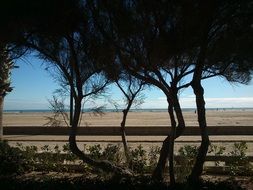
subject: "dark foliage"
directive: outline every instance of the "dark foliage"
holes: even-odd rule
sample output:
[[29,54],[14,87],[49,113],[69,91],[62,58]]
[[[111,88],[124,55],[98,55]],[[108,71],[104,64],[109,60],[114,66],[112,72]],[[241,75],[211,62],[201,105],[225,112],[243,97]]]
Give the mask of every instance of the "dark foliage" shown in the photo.
[[3,175],[17,173],[22,173],[26,169],[27,165],[25,161],[24,155],[23,155],[21,150],[17,148],[11,147],[8,145],[7,141],[1,141],[0,144],[0,175]]
[[1,177],[0,180],[1,188],[8,189],[17,189],[21,190],[34,189],[38,190],[51,189],[57,190],[72,189],[78,189],[101,190],[111,190],[115,189],[128,190],[171,190],[171,189],[198,190],[206,189],[213,190],[238,190],[243,189],[238,186],[235,182],[229,181],[213,183],[214,182],[203,182],[196,184],[192,185],[188,184],[178,184],[173,188],[169,186],[165,183],[156,183],[152,182],[151,178],[142,176],[142,177],[129,178],[125,178],[120,180],[118,178],[114,178],[106,180],[99,178],[75,177],[77,178],[55,178],[43,177],[38,180],[34,179],[22,180],[20,178],[14,177],[9,178],[7,177]]

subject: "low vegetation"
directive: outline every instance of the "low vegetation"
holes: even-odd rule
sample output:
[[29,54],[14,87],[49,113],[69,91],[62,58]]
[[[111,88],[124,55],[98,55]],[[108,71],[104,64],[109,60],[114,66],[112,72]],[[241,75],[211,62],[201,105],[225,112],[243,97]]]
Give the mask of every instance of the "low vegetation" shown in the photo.
[[[62,96],[70,97],[69,115],[63,115],[54,111],[57,117],[49,118],[48,125],[57,126],[61,124],[61,117],[69,118],[69,124],[65,119],[65,124],[70,126],[69,145],[71,152],[79,158],[72,163],[80,159],[91,167],[121,176],[132,175],[131,169],[136,173],[145,174],[148,167],[153,167],[153,179],[157,181],[163,181],[168,159],[169,163],[170,184],[175,186],[174,140],[183,134],[185,127],[185,120],[178,97],[184,88],[191,88],[195,96],[196,113],[201,139],[201,144],[197,151],[196,161],[191,156],[195,152],[195,148],[187,147],[181,150],[182,156],[189,153],[190,159],[178,165],[194,163],[188,179],[194,183],[199,181],[203,171],[209,144],[205,107],[205,91],[202,81],[209,78],[221,77],[233,83],[249,84],[253,74],[252,39],[252,18],[253,7],[252,0],[234,1],[193,0],[189,1],[138,1],[132,0],[124,1],[82,0],[40,1],[28,1],[24,5],[18,1],[7,1],[1,0],[1,6],[0,55],[4,55],[0,65],[7,66],[7,69],[1,69],[0,82],[0,138],[2,131],[2,121],[3,103],[6,92],[10,91],[9,72],[12,66],[6,58],[17,59],[27,53],[29,58],[35,56],[46,63],[46,68],[65,91]],[[103,95],[109,86],[122,81],[126,84],[133,81],[128,77],[137,79],[142,84],[159,89],[166,98],[171,129],[170,133],[164,140],[156,167],[154,167],[154,157],[150,165],[148,154],[141,146],[133,150],[128,150],[126,136],[124,132],[125,120],[129,110],[125,108],[121,125],[123,141],[129,169],[125,170],[117,165],[124,165],[125,161],[117,163],[110,156],[111,161],[100,161],[109,155],[97,146],[91,147],[83,152],[77,145],[77,133],[80,123],[84,103],[88,99]],[[6,143],[3,155],[3,160],[13,166],[18,165],[23,167],[18,172],[28,169],[36,169],[39,165],[44,168],[61,170],[62,162],[70,162],[62,158],[58,148],[52,152],[46,145],[42,153],[37,153],[36,148],[32,147],[23,150],[11,148]],[[240,151],[244,151],[244,144],[234,148],[239,151],[231,152],[233,159],[225,164],[231,169],[233,175],[237,175],[241,167],[249,168],[248,161]],[[125,92],[130,91],[131,97],[127,96],[129,109],[136,99],[136,94],[128,84]],[[55,100],[51,103],[57,104],[64,110],[63,104]],[[112,146],[105,150],[114,152],[118,149]],[[30,89],[32,94],[32,86],[28,85]]]
[[[41,189],[45,189],[51,185],[57,189],[64,187],[73,188],[75,183],[75,190],[84,187],[95,187],[99,189],[107,187],[114,187],[121,186],[126,189],[143,189],[147,188],[154,189],[166,189],[166,183],[155,184],[151,179],[151,175],[152,170],[156,165],[160,150],[158,147],[152,147],[148,150],[144,149],[142,145],[139,145],[135,148],[130,149],[131,159],[130,167],[135,173],[135,177],[130,179],[126,178],[120,179],[113,175],[109,175],[101,170],[91,167],[81,161],[70,151],[69,144],[66,144],[61,147],[57,145],[53,147],[46,145],[39,150],[36,146],[24,146],[20,143],[15,147],[11,147],[6,141],[0,142],[0,182],[7,186],[14,184],[18,187],[20,185],[24,188],[30,188],[35,186]],[[103,148],[100,144],[88,145],[84,144],[83,151],[92,158],[100,160],[108,160],[122,167],[126,167],[126,162],[123,149],[120,145],[109,144]],[[192,169],[198,148],[197,146],[186,145],[180,148],[176,156],[175,173],[179,188],[187,184],[187,177]],[[231,151],[226,154],[231,156],[232,159],[224,164],[229,168],[228,173],[230,176],[247,175],[252,174],[252,168],[249,160],[246,155],[247,144],[244,142],[234,144]],[[217,184],[205,181],[198,184],[198,187],[206,186],[209,189],[219,188],[230,189],[231,181],[227,183],[222,182]],[[225,147],[221,146],[211,145],[208,153],[216,156],[225,155]],[[39,172],[41,181],[28,178],[26,182],[22,180],[17,176],[23,176],[32,172]],[[55,176],[72,173],[73,174],[78,174],[82,173],[82,176],[78,175],[74,178],[65,178],[67,177],[58,178],[52,177],[51,172]],[[217,159],[215,166],[219,164]],[[46,175],[40,175],[41,173]]]

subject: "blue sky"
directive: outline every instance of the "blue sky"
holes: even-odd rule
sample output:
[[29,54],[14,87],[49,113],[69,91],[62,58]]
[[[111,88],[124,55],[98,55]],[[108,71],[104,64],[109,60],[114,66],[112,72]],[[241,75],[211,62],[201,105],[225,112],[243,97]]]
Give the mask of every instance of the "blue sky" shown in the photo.
[[[46,64],[34,57],[30,56],[24,60],[19,60],[15,63],[20,67],[18,69],[14,69],[12,73],[12,85],[14,88],[12,92],[5,97],[4,110],[16,110],[39,109],[49,109],[48,99],[51,99],[54,91],[59,87],[57,83],[49,73],[45,69]],[[203,81],[205,92],[206,107],[211,108],[224,108],[249,107],[253,108],[253,81],[250,85],[230,84],[224,80],[219,78],[214,78]],[[167,106],[166,99],[162,92],[154,88],[145,91],[145,102],[140,108],[166,108]],[[180,101],[183,108],[193,108],[195,107],[193,91],[189,88],[180,92]],[[120,91],[115,87],[111,87],[110,96],[122,106],[122,99]],[[109,104],[100,98],[97,102],[99,104],[106,104],[108,108],[112,108]]]

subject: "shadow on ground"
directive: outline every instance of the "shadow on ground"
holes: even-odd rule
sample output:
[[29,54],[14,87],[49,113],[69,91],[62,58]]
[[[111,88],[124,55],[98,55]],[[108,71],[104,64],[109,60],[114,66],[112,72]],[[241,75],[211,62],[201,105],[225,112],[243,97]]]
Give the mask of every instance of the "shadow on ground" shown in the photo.
[[110,190],[114,189],[125,190],[170,190],[174,189],[193,190],[203,189],[218,190],[238,190],[243,189],[239,183],[231,179],[228,179],[224,181],[213,182],[209,181],[204,181],[198,184],[191,185],[187,184],[179,184],[175,187],[170,187],[169,184],[163,183],[156,183],[152,182],[150,177],[144,176],[138,176],[133,178],[125,179],[127,178],[120,179],[116,177],[108,179],[106,179],[99,177],[75,176],[73,177],[61,176],[61,173],[57,178],[57,174],[54,174],[54,176],[41,173],[38,175],[34,175],[28,177],[24,175],[25,176],[15,176],[17,175],[9,176],[0,176],[0,188],[6,190],[10,189],[26,190],[30,189],[43,190],[49,189],[56,190],[74,189],[76,190],[80,189],[95,190]]

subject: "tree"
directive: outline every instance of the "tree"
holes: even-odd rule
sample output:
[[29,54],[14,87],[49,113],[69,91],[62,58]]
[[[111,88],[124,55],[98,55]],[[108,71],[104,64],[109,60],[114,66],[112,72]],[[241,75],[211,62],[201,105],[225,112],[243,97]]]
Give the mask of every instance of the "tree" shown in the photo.
[[0,74],[1,72],[0,79],[0,140],[3,140],[3,112],[4,98],[6,95],[8,93],[12,91],[12,87],[10,85],[10,79],[11,69],[15,68],[14,67],[14,64],[12,60],[10,59],[6,46],[2,45],[0,47]]
[[252,67],[252,54],[249,53],[249,47],[253,47],[252,34],[252,25],[250,20],[252,20],[252,2],[248,1],[240,2],[241,3],[228,1],[220,2],[211,1],[203,3],[199,2],[199,7],[200,13],[203,17],[201,28],[203,32],[199,37],[200,41],[198,54],[191,86],[196,96],[196,101],[198,117],[202,140],[193,170],[189,178],[193,182],[198,181],[203,170],[203,166],[208,149],[209,141],[208,134],[206,128],[207,126],[205,116],[205,111],[204,90],[201,84],[201,80],[206,73],[208,77],[221,76],[225,77],[228,81],[246,83],[250,80],[250,78]]
[[122,110],[123,114],[122,120],[121,123],[121,134],[124,150],[125,155],[128,167],[131,167],[131,157],[127,141],[126,137],[126,133],[125,129],[128,112],[129,112],[132,106],[138,106],[143,103],[143,101],[144,97],[140,93],[144,88],[145,83],[141,81],[140,81],[128,74],[125,74],[123,77],[121,74],[121,79],[115,81],[116,84],[123,94],[126,107]]
[[[224,2],[212,1],[204,2],[196,0],[191,1],[176,2],[166,1],[146,2],[142,1],[112,2],[97,1],[94,4],[90,3],[91,8],[95,22],[102,35],[113,44],[117,50],[119,58],[125,69],[132,75],[146,82],[154,85],[161,89],[167,97],[172,128],[171,135],[166,138],[163,145],[160,158],[163,157],[163,164],[169,154],[171,182],[174,183],[173,174],[173,141],[177,133],[176,122],[173,112],[174,109],[178,118],[179,126],[184,126],[184,121],[176,104],[178,90],[191,85],[196,96],[196,102],[198,113],[198,119],[201,132],[202,141],[194,168],[190,177],[190,180],[194,181],[198,180],[203,168],[205,157],[209,143],[209,140],[206,128],[204,90],[201,84],[201,80],[217,76],[223,76],[227,78],[231,81],[245,82],[249,77],[247,70],[251,67],[248,60],[246,65],[242,66],[242,62],[238,62],[239,59],[230,58],[247,54],[251,48],[243,50],[246,52],[238,52],[238,48],[231,49],[232,48],[222,49],[223,43],[230,44],[235,39],[241,39],[234,35],[230,35],[238,28],[244,30],[248,40],[252,42],[252,38],[249,31],[250,29],[252,33],[252,24],[249,16],[252,5],[249,1],[241,3],[238,7],[238,2],[222,1]],[[241,25],[235,24],[232,28],[230,27],[236,16],[236,22],[243,20],[247,22],[247,29]],[[181,86],[182,79],[188,74],[193,74],[192,80],[187,82]],[[243,43],[243,47],[253,47],[248,44]],[[233,55],[237,49],[237,56]],[[172,78],[168,80],[166,74]],[[158,173],[161,177],[161,169]],[[243,41],[239,40],[241,46]],[[238,15],[238,9],[240,17],[234,15]],[[245,15],[245,6],[247,10]],[[244,20],[242,15],[246,16]],[[171,153],[167,154],[170,149]],[[227,39],[227,35],[231,37]],[[236,64],[233,60],[237,60]]]
[[[166,163],[168,152],[171,151],[170,158],[170,169],[171,183],[175,182],[173,167],[173,153],[174,139],[182,134],[185,125],[177,94],[179,90],[190,85],[189,83],[182,83],[181,79],[193,72],[189,64],[188,58],[181,54],[182,50],[188,47],[182,47],[178,46],[178,49],[173,50],[171,38],[168,38],[166,32],[170,32],[174,34],[174,27],[168,28],[167,25],[160,25],[160,23],[167,23],[174,25],[175,15],[170,15],[171,10],[167,3],[155,2],[145,3],[141,1],[124,3],[122,2],[111,2],[98,1],[90,5],[95,22],[102,35],[114,45],[118,54],[118,59],[122,67],[129,73],[140,80],[153,85],[162,90],[167,98],[168,104],[168,112],[170,116],[172,129],[170,134],[165,140],[162,148],[158,166],[154,174],[155,178],[161,179]],[[174,114],[175,110],[178,122],[178,128]],[[183,41],[179,37],[177,41]]]
[[1,72],[0,79],[0,138],[2,141],[3,137],[3,112],[4,98],[8,92],[12,91],[12,87],[10,85],[10,81],[11,69],[18,67],[14,65],[13,59],[14,60],[20,57],[26,53],[26,49],[22,47],[22,48],[17,45],[22,38],[23,40],[22,31],[22,27],[19,22],[14,22],[17,21],[13,18],[17,18],[15,14],[10,14],[10,9],[12,13],[12,11],[16,8],[13,9],[12,2],[8,1],[1,1],[0,12],[0,68],[0,74]]
[[[209,141],[206,128],[204,90],[200,80],[216,76],[226,77],[230,81],[237,81],[245,83],[249,82],[252,66],[252,2],[248,0],[239,3],[235,1],[209,1],[203,2],[199,0],[183,1],[103,1],[65,1],[58,1],[42,3],[29,1],[31,10],[23,9],[28,13],[28,16],[17,17],[19,22],[25,20],[21,26],[26,29],[22,34],[24,41],[19,42],[32,50],[36,50],[40,57],[54,64],[70,87],[74,101],[74,110],[70,138],[71,150],[86,162],[109,171],[114,171],[127,174],[127,172],[106,162],[97,162],[89,158],[78,149],[75,141],[82,100],[86,96],[99,93],[106,84],[105,76],[111,80],[110,71],[116,65],[120,65],[123,70],[142,81],[155,86],[164,92],[168,103],[168,111],[171,122],[171,132],[164,141],[161,152],[160,159],[154,174],[158,179],[162,179],[166,161],[169,156],[169,168],[171,183],[175,183],[173,163],[173,155],[174,139],[182,134],[185,125],[183,116],[178,99],[178,92],[182,89],[192,85],[196,98],[199,125],[201,132],[202,141],[195,164],[189,179],[193,181],[198,180],[202,172]],[[189,81],[183,81],[189,75],[194,77]],[[96,79],[101,76],[102,84]],[[43,15],[47,9],[47,16]],[[235,40],[236,44],[230,43]]]
[[[74,108],[73,119],[71,125],[71,129],[70,133],[69,140],[71,151],[75,154],[85,162],[93,166],[98,167],[102,169],[112,171],[119,175],[129,174],[122,169],[118,167],[112,165],[111,163],[103,161],[96,161],[90,158],[81,151],[78,147],[76,143],[77,128],[79,123],[80,116],[82,107],[81,107],[83,99],[89,96],[96,95],[104,89],[108,82],[101,74],[102,66],[100,66],[91,60],[89,56],[91,56],[85,52],[90,51],[91,47],[87,47],[87,38],[85,39],[79,39],[85,37],[81,35],[76,32],[70,36],[64,37],[59,41],[48,41],[46,36],[41,38],[38,44],[31,42],[28,43],[28,46],[38,51],[40,56],[56,65],[58,69],[62,72],[62,74],[67,80],[72,92],[74,101]],[[40,42],[46,38],[46,43],[42,43]],[[65,57],[60,57],[62,53]],[[51,50],[50,46],[54,47]],[[82,44],[84,41],[86,44]]]
[[[16,43],[22,47],[25,47],[34,52],[42,59],[52,64],[52,68],[60,74],[65,81],[67,81],[66,85],[70,86],[70,90],[73,95],[73,119],[71,124],[69,138],[70,148],[72,152],[89,165],[120,175],[132,175],[129,171],[115,165],[107,161],[98,161],[94,160],[82,152],[78,147],[76,142],[76,138],[80,115],[82,102],[86,97],[95,96],[101,92],[109,82],[105,77],[103,70],[106,70],[107,63],[111,62],[112,53],[109,44],[104,43],[96,33],[83,5],[83,1],[77,1],[68,0],[62,1],[56,0],[54,1],[27,1],[28,4],[24,7],[23,4],[15,1],[14,5],[18,10],[14,14],[11,21],[21,23],[22,27],[22,39]],[[18,5],[25,9],[18,9]]]

